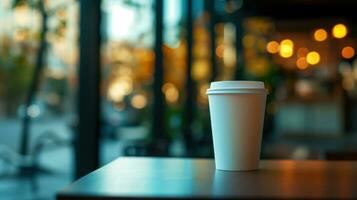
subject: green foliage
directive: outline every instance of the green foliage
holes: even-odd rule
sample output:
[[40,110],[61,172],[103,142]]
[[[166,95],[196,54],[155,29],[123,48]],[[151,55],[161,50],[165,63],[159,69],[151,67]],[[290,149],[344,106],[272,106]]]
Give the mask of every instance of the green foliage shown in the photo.
[[[48,43],[45,41],[40,41],[44,38],[40,38],[40,32],[31,30],[23,27],[18,27],[16,32],[24,31],[28,36],[31,32],[31,36],[22,41],[14,42],[7,36],[3,36],[6,38],[0,38],[3,42],[1,43],[0,50],[0,103],[4,104],[6,115],[15,115],[18,108],[21,104],[24,104],[28,91],[31,80],[32,82],[34,65],[39,54],[44,52],[39,52],[38,45],[34,46],[32,41],[35,40],[39,45],[43,42]],[[41,14],[42,18],[47,21],[49,17],[57,17],[56,12],[62,9],[65,11],[66,4],[61,5],[51,10],[49,9],[45,9],[44,0],[12,0],[12,9],[16,9],[18,7],[25,6]],[[46,81],[45,85],[40,87],[47,88],[45,92],[58,94],[61,101],[63,97],[67,87],[65,80],[56,81],[56,80],[40,78],[42,81]],[[50,29],[42,29],[39,31],[48,31],[48,33],[52,34],[59,38],[64,37],[67,25],[67,22],[65,18],[58,18],[59,22],[57,26]],[[48,46],[52,44],[44,44]],[[45,69],[45,66],[40,67]]]
[[12,6],[12,8],[16,8],[15,7],[23,5],[27,3],[27,0],[14,0]]
[[12,8],[15,8],[19,6],[26,5],[27,5],[32,8],[39,8],[40,4],[40,2],[41,4],[43,0],[14,0],[12,6]]
[[8,38],[3,39],[4,45],[1,46],[0,51],[0,92],[1,100],[7,103],[5,109],[7,115],[15,115],[18,107],[23,101],[30,82],[31,74],[33,67],[30,62],[28,56],[27,48],[22,47],[20,53],[15,53],[14,50],[16,47],[9,45]]

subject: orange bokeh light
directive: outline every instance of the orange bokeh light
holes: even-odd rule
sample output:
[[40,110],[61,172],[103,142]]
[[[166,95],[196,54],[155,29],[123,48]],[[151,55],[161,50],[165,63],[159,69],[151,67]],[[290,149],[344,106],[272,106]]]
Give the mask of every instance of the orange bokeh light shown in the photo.
[[353,47],[349,46],[347,46],[343,48],[341,52],[341,56],[346,59],[350,59],[351,58],[355,55],[355,51]]
[[314,33],[314,38],[315,40],[320,42],[326,40],[327,38],[327,34],[326,30],[322,29],[317,29]]
[[278,42],[276,41],[271,41],[267,44],[266,48],[267,52],[271,53],[272,54],[278,53],[280,48],[280,46]]
[[302,70],[307,69],[309,64],[308,63],[305,57],[301,57],[297,59],[296,62],[296,66],[300,69]]
[[221,58],[223,57],[224,49],[225,48],[223,44],[222,44],[218,46],[215,51],[216,55]]

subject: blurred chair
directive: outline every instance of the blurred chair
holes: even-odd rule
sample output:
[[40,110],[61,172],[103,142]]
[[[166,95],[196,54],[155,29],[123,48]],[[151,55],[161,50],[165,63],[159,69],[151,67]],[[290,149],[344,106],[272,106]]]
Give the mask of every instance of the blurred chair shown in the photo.
[[[52,149],[73,145],[73,136],[66,138],[60,137],[59,134],[52,130],[48,130],[43,132],[37,137],[35,139],[28,155],[24,156],[5,145],[0,145],[0,161],[2,168],[0,168],[0,174],[2,177],[13,178],[25,178],[29,180],[33,192],[37,191],[38,187],[37,181],[37,177],[42,174],[47,174],[53,175],[59,173],[54,170],[45,166],[40,163],[40,155],[45,151]],[[71,129],[73,129],[72,124],[69,124]]]

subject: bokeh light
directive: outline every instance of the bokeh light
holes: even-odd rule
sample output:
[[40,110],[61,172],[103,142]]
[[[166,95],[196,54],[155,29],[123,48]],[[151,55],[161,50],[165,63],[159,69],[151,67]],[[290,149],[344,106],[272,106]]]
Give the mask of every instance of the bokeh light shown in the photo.
[[351,58],[355,55],[355,51],[353,47],[349,46],[347,46],[343,48],[341,52],[341,56],[346,59],[350,59]]
[[145,107],[147,105],[147,101],[146,97],[142,94],[137,94],[131,99],[131,103],[133,107],[137,109],[141,109]]
[[[236,64],[236,49],[234,47],[230,46],[227,45],[224,50],[223,53],[223,62],[225,66],[230,67],[234,67]],[[209,67],[209,64],[208,65]]]
[[272,54],[278,53],[280,48],[280,46],[278,42],[276,41],[270,41],[266,46],[267,53],[268,52]]
[[126,95],[130,94],[133,90],[133,81],[131,77],[124,75],[126,76],[122,76],[115,79],[110,83],[107,93],[107,98],[111,100],[112,101],[117,103],[122,101]]
[[216,55],[221,58],[223,57],[224,49],[224,45],[222,44],[218,46],[217,47],[215,51]]
[[319,53],[315,51],[312,51],[308,53],[306,57],[307,63],[313,65],[315,65],[319,63],[320,61],[320,57]]
[[336,38],[344,38],[347,34],[348,31],[346,26],[343,24],[337,24],[333,27],[332,32],[333,36]]
[[35,104],[31,105],[30,105],[27,110],[27,114],[31,117],[34,118],[39,116],[41,111],[40,110],[39,106]]
[[174,84],[170,83],[165,83],[162,88],[162,92],[164,93],[166,101],[169,103],[176,103],[178,101],[179,97],[179,92],[177,88]]
[[327,38],[327,34],[326,30],[322,29],[317,29],[314,33],[314,38],[315,40],[320,42],[326,40]]
[[111,101],[118,102],[122,101],[125,95],[125,93],[124,91],[121,83],[116,81],[109,86],[107,94],[107,98],[111,100]]
[[293,41],[289,39],[284,39],[286,40],[282,40],[280,44],[280,49],[279,53],[281,57],[286,58],[288,58],[292,56],[293,54],[293,49],[294,45]]
[[299,68],[297,69],[303,70],[308,68],[308,63],[305,57],[301,57],[296,60],[296,66]]
[[192,70],[192,75],[193,79],[197,81],[205,79],[205,78],[210,76],[211,72],[210,65],[209,61],[204,59],[198,59],[193,63]]

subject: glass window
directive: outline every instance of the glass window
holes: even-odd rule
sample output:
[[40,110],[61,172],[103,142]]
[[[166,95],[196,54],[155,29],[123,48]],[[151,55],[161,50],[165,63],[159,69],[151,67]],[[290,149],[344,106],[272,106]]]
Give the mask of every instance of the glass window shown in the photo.
[[[9,178],[1,178],[0,183],[2,190],[0,196],[6,199],[43,198],[53,198],[56,191],[64,185],[69,184],[72,179],[73,151],[71,143],[74,136],[75,121],[73,116],[76,112],[74,99],[76,94],[76,69],[78,53],[78,2],[71,0],[62,0],[60,1],[47,1],[46,5],[42,4],[30,4],[25,1],[0,1],[0,8],[0,139],[0,171],[1,175]],[[26,101],[31,93],[34,95],[31,103],[26,110]],[[43,64],[38,62],[42,50],[43,56]],[[24,153],[20,150],[23,144],[26,148]],[[42,22],[45,21],[47,29],[43,29]],[[28,138],[24,140],[24,132],[28,133]],[[26,127],[25,114],[29,120]],[[31,91],[31,85],[35,85],[34,90]],[[45,7],[41,13],[41,5]],[[36,68],[41,69],[36,72]],[[2,189],[6,188],[6,192]]]

